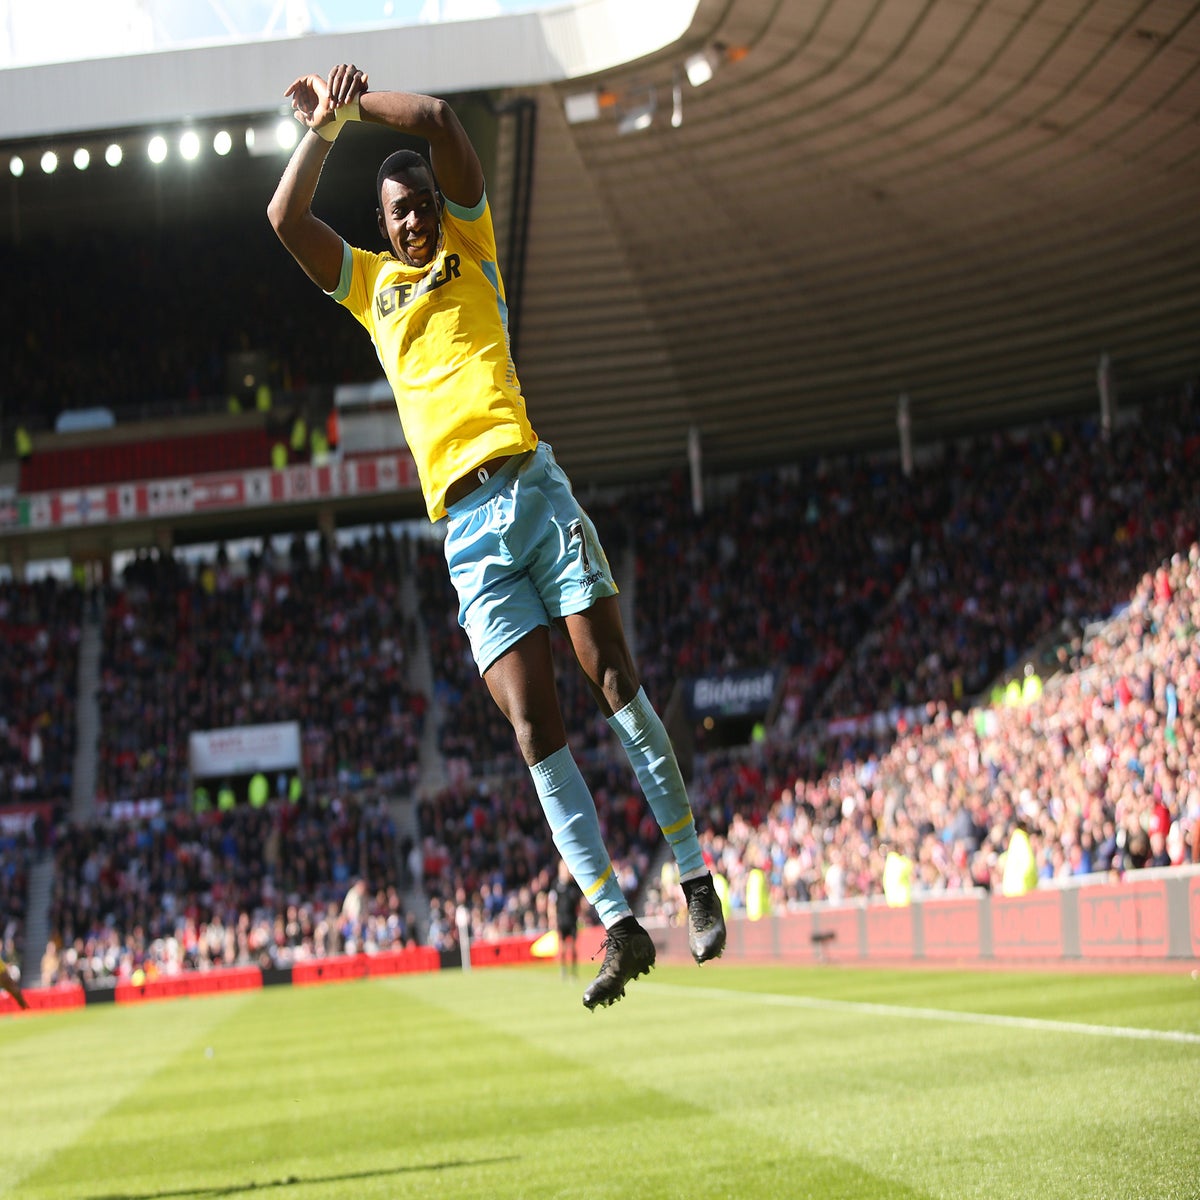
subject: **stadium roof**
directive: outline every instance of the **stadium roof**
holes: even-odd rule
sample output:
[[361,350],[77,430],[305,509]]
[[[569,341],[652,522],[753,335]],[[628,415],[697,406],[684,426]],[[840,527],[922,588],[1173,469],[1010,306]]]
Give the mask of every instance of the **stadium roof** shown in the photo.
[[[453,25],[393,28],[0,72],[0,141],[50,129],[113,128],[162,118],[274,110],[281,78],[347,58],[372,70],[372,83],[448,93],[487,90],[498,103],[535,99],[536,127],[502,119],[497,175],[488,182],[499,224],[519,215],[521,137],[534,146],[520,284],[519,368],[536,426],[580,481],[644,480],[685,464],[688,428],[699,428],[707,464],[733,467],[786,459],[815,450],[893,445],[898,395],[909,395],[916,440],[1096,406],[1098,361],[1107,352],[1124,395],[1166,387],[1200,370],[1200,7],[1153,0],[1135,6],[1088,0],[586,0],[569,6]],[[701,56],[712,78],[695,87],[686,72]]]

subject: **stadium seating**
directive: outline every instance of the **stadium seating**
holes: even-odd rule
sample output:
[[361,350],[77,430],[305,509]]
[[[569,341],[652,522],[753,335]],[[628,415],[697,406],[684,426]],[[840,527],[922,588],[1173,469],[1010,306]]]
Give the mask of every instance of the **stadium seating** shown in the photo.
[[[1195,749],[1198,503],[1193,489],[1200,439],[1187,397],[1148,406],[1108,444],[1086,419],[961,444],[904,478],[889,462],[817,462],[715,486],[699,519],[676,483],[634,491],[597,520],[606,541],[634,532],[639,661],[648,690],[661,702],[686,675],[766,664],[790,666],[792,683],[774,725],[756,745],[733,752],[699,738],[692,797],[706,852],[742,905],[749,871],[762,867],[776,907],[880,892],[887,845],[912,857],[916,889],[991,887],[1015,821],[1030,826],[1043,879],[1181,860],[1200,814],[1200,793],[1185,764]],[[444,949],[455,945],[457,908],[469,913],[474,938],[542,927],[555,854],[527,774],[470,658],[437,542],[420,539],[411,548],[378,539],[339,551],[255,557],[241,569],[217,559],[193,573],[175,559],[144,556],[105,594],[100,795],[107,801],[157,796],[186,816],[184,749],[187,730],[268,718],[303,722],[311,803],[365,786],[412,791],[427,702],[432,704],[449,783],[419,803],[419,869],[430,908],[427,938]],[[621,755],[561,643],[561,689],[573,736],[626,888],[650,913],[677,918],[677,896],[652,873],[661,844]],[[55,911],[92,960],[137,961],[158,912],[153,888],[120,917],[117,940],[85,895],[59,896]],[[209,859],[226,910],[221,961],[270,950],[260,931],[281,915],[240,889],[239,859]],[[1055,652],[1041,699],[993,703],[985,685],[1021,663],[1045,634]],[[396,580],[410,565],[420,601],[417,627],[399,618]],[[406,675],[418,645],[429,651],[435,694],[424,698]],[[327,881],[321,871],[292,897],[319,924]],[[1082,644],[1083,626],[1117,612],[1108,642]],[[58,880],[92,867],[64,858]],[[279,820],[277,801],[258,820]]]
[[241,570],[221,557],[193,573],[171,557],[143,557],[129,566],[122,586],[109,589],[104,621],[104,650],[99,698],[101,715],[99,796],[105,801],[158,797],[186,804],[187,732],[286,721],[301,722],[305,777],[310,787],[353,786],[382,778],[404,784],[414,776],[426,701],[407,681],[406,662],[412,654],[412,636],[399,609],[395,544],[375,538],[360,545],[325,551],[312,563],[296,542],[289,562],[258,555]]
[[0,830],[0,923],[0,957],[9,962],[20,962],[24,944],[24,929],[29,871],[34,855],[32,839],[26,833],[7,833]]
[[330,797],[315,805],[274,804],[268,810],[243,806],[226,813],[195,814],[186,809],[132,821],[109,821],[65,831],[56,849],[56,876],[50,922],[59,950],[51,956],[46,983],[80,980],[88,985],[129,980],[135,971],[166,976],[183,970],[244,964],[271,967],[336,953],[393,949],[412,942],[412,919],[401,906],[399,847],[385,798],[371,791]]
[[40,450],[20,466],[20,490],[26,493],[128,481],[161,479],[215,472],[263,468],[269,466],[271,441],[265,429],[232,429],[198,435],[160,438],[127,442],[101,442],[58,449]]
[[46,801],[57,805],[69,799],[75,742],[75,705],[83,594],[78,587],[51,579],[30,583],[0,582],[0,635],[5,649],[0,658],[0,806],[20,801]]

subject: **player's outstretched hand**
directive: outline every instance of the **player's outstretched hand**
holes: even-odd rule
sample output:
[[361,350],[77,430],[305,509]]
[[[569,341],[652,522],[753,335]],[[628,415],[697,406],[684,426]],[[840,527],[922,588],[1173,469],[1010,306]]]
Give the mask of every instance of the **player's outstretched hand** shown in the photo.
[[334,110],[357,99],[368,90],[368,75],[352,64],[339,64],[330,69],[328,80],[328,88],[331,106]]
[[293,115],[308,128],[316,129],[334,119],[334,112],[330,97],[329,85],[319,74],[313,73],[298,78],[286,89],[284,95],[292,101]]

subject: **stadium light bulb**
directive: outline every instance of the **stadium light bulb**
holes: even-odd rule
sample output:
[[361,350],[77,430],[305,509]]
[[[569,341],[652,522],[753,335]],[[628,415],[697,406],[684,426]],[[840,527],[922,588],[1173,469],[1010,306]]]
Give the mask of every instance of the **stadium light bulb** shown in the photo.
[[232,146],[232,137],[228,130],[221,129],[215,135],[213,141],[213,149],[216,154],[223,157],[230,153]]
[[564,100],[564,111],[567,123],[574,124],[597,120],[601,113],[601,109],[598,90],[567,95]]
[[116,143],[112,143],[106,148],[105,155],[105,160],[110,167],[116,167],[121,163],[123,156],[123,152],[121,146]]
[[90,164],[90,151],[85,147],[80,147],[75,150],[73,157],[73,162],[76,169],[82,171],[87,169]]
[[58,163],[58,158],[56,153],[52,150],[48,150],[43,153],[40,162],[41,168],[46,175],[52,174],[57,169]]
[[644,97],[629,106],[618,121],[617,129],[620,134],[627,134],[644,130],[650,127],[653,122],[656,109],[657,95],[655,90],[651,88],[644,93]]
[[147,148],[147,153],[151,162],[157,164],[161,164],[165,159],[167,155],[167,144],[165,138],[160,135],[156,135],[150,139]]
[[200,154],[200,140],[198,134],[193,130],[187,130],[181,136],[179,142],[179,150],[182,157],[187,161],[194,161]]
[[690,83],[694,87],[699,87],[713,79],[714,69],[712,58],[707,52],[698,52],[688,57],[685,61],[685,70]]
[[298,139],[299,131],[298,123],[293,118],[283,118],[277,124],[275,130],[276,141],[282,150],[290,150],[295,146]]
[[10,160],[10,172],[13,177],[19,177],[23,175],[25,167],[23,159],[19,156],[13,156]]

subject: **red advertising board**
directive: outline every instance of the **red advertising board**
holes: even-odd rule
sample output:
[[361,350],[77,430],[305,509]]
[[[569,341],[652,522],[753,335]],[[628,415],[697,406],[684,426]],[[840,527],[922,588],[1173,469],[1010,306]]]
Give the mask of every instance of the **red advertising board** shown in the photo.
[[432,947],[424,946],[412,946],[401,950],[388,951],[366,956],[366,974],[371,977],[436,971],[440,969],[440,956],[438,951]]
[[364,978],[368,972],[368,955],[349,955],[315,959],[294,963],[292,969],[292,986],[308,986]]
[[1190,920],[1191,947],[1193,956],[1200,958],[1200,877],[1190,880],[1188,908]]
[[889,907],[872,905],[866,912],[867,955],[873,959],[882,960],[897,959],[908,960],[914,956],[914,919],[911,907]]
[[294,963],[291,969],[292,986],[309,986],[359,979],[439,970],[440,958],[438,951],[431,947],[409,947],[402,949],[376,953],[335,956]]
[[811,939],[813,931],[813,916],[811,910],[806,909],[793,913],[789,913],[781,917],[778,922],[779,949],[781,957],[786,960],[810,960],[816,958],[816,948]]
[[256,967],[233,967],[206,971],[189,971],[178,975],[150,980],[140,984],[122,983],[115,987],[115,1001],[119,1004],[138,1003],[143,1001],[258,989],[262,988],[262,972]]
[[738,929],[742,943],[742,952],[748,958],[758,960],[774,960],[778,958],[775,941],[775,923],[769,919],[752,921],[748,920],[738,922]]
[[412,454],[406,449],[374,455],[348,458],[327,465],[297,464],[279,470],[257,469],[108,484],[100,486],[29,493],[0,506],[0,529],[49,529],[113,523],[152,518],[224,512],[325,499],[418,490],[419,480]]
[[860,914],[857,908],[834,908],[821,910],[818,915],[814,932],[817,936],[826,935],[819,943],[819,957],[831,961],[844,961],[855,960],[860,957],[858,932]]
[[996,958],[1060,958],[1063,952],[1062,897],[1058,892],[1034,893],[1019,897],[996,897],[992,906],[993,938],[993,953]]
[[86,1001],[84,988],[78,983],[66,983],[50,987],[25,988],[22,992],[29,1007],[23,1010],[7,992],[0,991],[0,1016],[16,1015],[83,1007]]
[[1079,895],[1080,946],[1084,958],[1166,957],[1169,949],[1168,904],[1165,880],[1160,879],[1141,882],[1130,882],[1114,887],[1084,888]]
[[531,952],[531,948],[536,938],[528,937],[518,937],[492,941],[480,941],[472,943],[470,950],[470,966],[475,967],[529,963],[536,961]]
[[924,957],[943,960],[966,958],[976,959],[980,956],[982,899],[959,899],[926,902],[922,908]]

